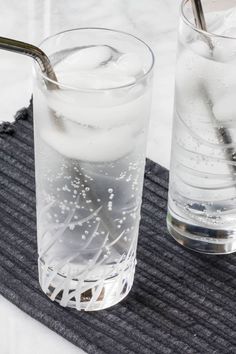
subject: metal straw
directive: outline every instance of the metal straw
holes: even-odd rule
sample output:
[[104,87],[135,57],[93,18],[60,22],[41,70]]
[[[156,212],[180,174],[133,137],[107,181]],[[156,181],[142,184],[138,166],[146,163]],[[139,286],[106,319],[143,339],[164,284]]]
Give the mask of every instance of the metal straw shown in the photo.
[[[1,49],[9,51],[14,52],[32,57],[39,65],[43,74],[45,74],[47,77],[55,82],[57,82],[57,78],[54,71],[49,59],[45,53],[39,48],[31,44],[8,38],[2,37],[0,37],[0,49]],[[58,88],[58,87],[59,86],[52,82],[45,80],[46,84],[49,89],[53,89]]]
[[207,31],[205,18],[202,5],[201,0],[191,0],[192,4],[192,7],[194,15],[196,26],[196,27],[205,31]]
[[[202,5],[201,0],[191,0],[192,6],[195,22],[197,28],[202,30],[203,31],[207,32],[207,29],[206,22]],[[203,36],[204,39],[207,43],[212,52],[214,48],[214,46],[211,40],[208,36]]]
[[[207,27],[201,0],[191,0],[192,6],[195,22],[197,28],[206,32],[207,32]],[[217,135],[221,141],[225,144],[232,144],[233,140],[230,133],[227,128],[221,127],[217,127],[216,130]],[[226,151],[227,156],[232,162],[236,162],[236,153],[234,149],[232,148],[227,148]],[[211,39],[207,36],[204,36],[204,38],[207,43],[213,54],[214,46]],[[233,172],[236,172],[236,166],[234,165],[233,164],[231,168]],[[213,111],[212,114],[214,122],[218,122],[217,121],[216,117],[213,115]],[[211,102],[210,98],[208,102]],[[213,106],[212,102],[210,106]]]

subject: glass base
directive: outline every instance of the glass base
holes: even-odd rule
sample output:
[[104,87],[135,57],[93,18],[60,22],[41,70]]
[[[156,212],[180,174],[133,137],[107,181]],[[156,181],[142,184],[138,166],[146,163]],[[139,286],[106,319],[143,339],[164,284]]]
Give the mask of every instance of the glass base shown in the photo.
[[201,253],[219,255],[228,254],[236,252],[236,230],[211,229],[206,227],[190,224],[176,218],[169,210],[167,217],[167,226],[170,233],[175,240],[183,246],[190,249]]
[[72,279],[57,273],[56,271],[49,267],[39,260],[39,282],[43,291],[50,299],[50,300],[58,302],[61,306],[74,308],[78,310],[92,311],[101,310],[112,306],[118,303],[127,296],[133,284],[136,260],[134,259],[130,265],[117,275],[107,279],[100,279],[95,281],[91,281],[82,279]]

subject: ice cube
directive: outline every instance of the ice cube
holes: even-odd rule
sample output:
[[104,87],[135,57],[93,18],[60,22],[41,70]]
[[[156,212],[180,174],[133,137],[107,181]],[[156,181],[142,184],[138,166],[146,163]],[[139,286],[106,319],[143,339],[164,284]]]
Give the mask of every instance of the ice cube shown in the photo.
[[120,56],[115,65],[116,65],[117,68],[128,75],[133,76],[138,76],[143,70],[142,63],[138,57],[137,54],[131,53],[127,53],[121,56]]
[[197,115],[201,110],[201,106],[198,100],[202,100],[205,102],[209,101],[209,103],[215,104],[223,95],[232,91],[232,87],[236,87],[236,71],[234,70],[235,62],[227,63],[219,62],[205,58],[206,57],[197,56],[192,52],[185,50],[180,56],[178,61],[176,75],[176,82],[177,92],[182,98],[184,95],[185,101],[183,98],[179,99],[188,105],[193,102]]
[[193,52],[188,50],[184,50],[181,54],[178,60],[176,71],[176,102],[182,105],[187,105],[187,112],[191,104],[191,109],[197,110],[194,112],[201,115],[202,107],[200,103],[202,100],[202,91],[201,91],[204,74],[204,64],[205,60],[200,57],[196,56]]
[[[216,39],[214,42],[214,46],[213,55],[214,59],[223,62],[229,62],[236,59],[236,27],[233,25],[232,27],[226,28],[222,31],[221,35],[224,36],[224,37]],[[223,38],[225,37],[229,37],[230,38]]]
[[233,88],[232,86],[232,92],[228,94],[218,98],[213,107],[213,112],[217,120],[221,122],[227,122],[232,121],[236,122],[236,93],[235,95],[236,90],[236,86]]
[[72,134],[72,131],[61,131],[58,129],[45,129],[41,131],[41,136],[44,141],[61,154],[69,158],[74,159],[88,161],[99,162],[114,161],[124,156],[133,150],[136,140],[134,135],[133,135],[129,126],[128,125],[107,130],[93,129],[85,128],[77,125],[76,132]]
[[208,43],[207,43],[205,38],[205,41],[203,36],[202,38],[198,40],[191,43],[190,46],[193,51],[200,56],[206,57],[207,58],[211,57],[211,50]]
[[[224,20],[224,26],[225,30],[226,30],[230,28],[234,28],[235,24],[236,12],[236,6],[232,7],[232,4],[230,4],[230,8],[229,9],[225,11]],[[232,2],[231,0],[230,2]]]
[[212,33],[216,33],[220,34],[224,30],[225,16],[220,12],[206,12],[206,14],[205,14],[208,31]]
[[216,63],[201,56],[197,56],[192,52],[188,50],[184,50],[180,56],[178,61],[176,75],[176,108],[184,120],[189,126],[194,127],[198,124],[196,122],[211,123],[212,110],[211,105],[214,97],[219,95],[222,89],[222,85],[217,74],[217,70],[219,69],[219,65],[223,66],[223,64]]
[[[223,35],[231,38],[236,39],[236,27],[233,25],[232,27],[225,29],[222,33]],[[235,23],[235,20],[234,21]]]
[[[86,103],[83,100],[84,95],[78,92],[69,90],[57,90],[48,92],[48,102],[49,106],[58,116],[62,116],[75,122],[85,125],[102,128],[109,128],[122,125],[123,124],[134,121],[138,124],[144,118],[147,116],[147,108],[150,102],[150,90],[145,91],[138,97],[130,95],[130,101],[126,101],[121,104],[116,105],[116,96],[113,97],[112,93],[107,96],[106,93],[99,94],[97,98],[104,99],[104,106],[94,105],[94,96],[88,97]],[[109,99],[109,106],[107,103]],[[95,98],[96,100],[96,93]]]
[[236,87],[236,73],[235,69],[236,61],[232,61],[227,63],[209,61],[208,66],[208,70],[205,71],[204,78],[205,76],[204,83],[206,89],[211,100],[213,104],[217,103],[223,96],[227,95],[231,95],[232,90]]
[[107,46],[93,46],[81,49],[69,55],[64,59],[58,63],[55,67],[56,72],[62,71],[67,73],[68,69],[72,71],[77,70],[88,70],[96,68],[104,62],[106,62],[110,58],[112,54],[111,49]]
[[235,41],[231,39],[221,39],[223,38],[214,41],[214,47],[213,52],[212,50],[213,55],[212,59],[220,62],[225,63],[233,61],[236,59],[236,39],[235,37]]
[[58,80],[62,84],[73,88],[84,89],[106,89],[129,85],[136,82],[134,77],[118,73],[116,71],[112,72],[109,72],[105,70],[93,70],[95,71],[72,72],[74,71],[59,73],[57,74]]

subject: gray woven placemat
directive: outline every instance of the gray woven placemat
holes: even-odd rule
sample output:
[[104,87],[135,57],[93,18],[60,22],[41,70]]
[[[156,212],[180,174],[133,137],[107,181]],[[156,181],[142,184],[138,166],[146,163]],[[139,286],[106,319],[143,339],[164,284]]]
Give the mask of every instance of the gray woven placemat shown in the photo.
[[110,309],[92,313],[80,312],[63,308],[49,300],[41,291],[38,284],[35,216],[34,165],[32,120],[31,110],[24,109],[17,114],[15,124],[4,123],[0,129],[0,225],[1,229],[0,244],[0,293],[21,309],[88,353],[97,354],[107,353],[112,354],[134,353],[149,354],[158,353],[165,354],[170,353],[177,354],[236,353],[236,255],[220,256],[206,256],[191,252],[179,246],[168,234],[165,224],[168,182],[168,171],[151,161],[147,160],[138,251],[138,260],[134,285],[128,297],[119,304]]

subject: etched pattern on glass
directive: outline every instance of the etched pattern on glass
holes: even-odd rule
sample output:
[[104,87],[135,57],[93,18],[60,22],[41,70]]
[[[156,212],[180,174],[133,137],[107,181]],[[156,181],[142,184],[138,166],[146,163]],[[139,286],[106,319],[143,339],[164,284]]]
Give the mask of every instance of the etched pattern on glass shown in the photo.
[[[63,306],[69,306],[87,310],[103,308],[108,305],[104,302],[108,291],[110,299],[120,299],[126,296],[132,286],[135,269],[135,260],[137,237],[140,215],[142,177],[141,172],[143,168],[143,156],[136,154],[136,162],[132,154],[121,161],[100,164],[100,176],[97,172],[98,166],[93,170],[90,164],[68,161],[61,157],[61,167],[55,172],[53,168],[44,173],[44,179],[47,183],[40,186],[41,190],[38,199],[38,228],[40,283],[43,291],[53,300],[57,301]],[[53,149],[47,148],[49,155]],[[106,182],[104,185],[104,176],[106,176]]]

